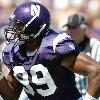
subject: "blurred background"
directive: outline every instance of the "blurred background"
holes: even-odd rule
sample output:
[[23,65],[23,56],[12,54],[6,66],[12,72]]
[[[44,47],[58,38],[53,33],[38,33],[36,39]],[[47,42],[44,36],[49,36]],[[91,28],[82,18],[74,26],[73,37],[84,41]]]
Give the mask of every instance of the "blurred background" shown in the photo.
[[47,7],[50,12],[51,16],[51,27],[55,30],[59,32],[60,31],[64,30],[64,28],[62,26],[67,23],[67,19],[69,15],[75,13],[80,12],[85,14],[88,20],[89,25],[89,29],[90,29],[88,34],[99,39],[100,39],[100,10],[99,12],[100,8],[100,0],[0,0],[0,30],[1,28],[0,33],[0,42],[2,43],[3,40],[2,40],[4,37],[3,32],[4,26],[5,28],[7,24],[8,26],[9,17],[10,15],[16,7],[17,6],[24,2],[32,1],[36,1],[41,3]]

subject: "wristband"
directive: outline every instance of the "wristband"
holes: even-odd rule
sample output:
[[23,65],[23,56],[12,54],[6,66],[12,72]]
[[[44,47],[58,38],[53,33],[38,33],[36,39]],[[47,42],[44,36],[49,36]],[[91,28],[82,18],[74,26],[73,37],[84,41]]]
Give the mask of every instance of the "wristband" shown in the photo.
[[0,72],[0,80],[4,78],[5,76],[3,72]]
[[84,100],[99,100],[93,97],[87,93],[86,94],[84,97]]

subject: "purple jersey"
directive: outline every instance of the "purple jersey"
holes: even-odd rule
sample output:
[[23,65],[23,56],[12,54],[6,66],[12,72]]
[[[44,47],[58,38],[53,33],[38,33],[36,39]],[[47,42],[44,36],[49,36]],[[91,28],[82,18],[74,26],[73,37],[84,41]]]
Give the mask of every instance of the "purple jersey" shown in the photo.
[[76,44],[71,38],[71,37],[64,33],[59,34],[52,30],[50,30],[49,34],[43,39],[41,44],[38,50],[35,51],[30,53],[25,51],[24,47],[25,46],[21,47],[15,42],[9,43],[5,48],[3,54],[3,58],[4,62],[8,67],[9,69],[13,71],[13,74],[18,81],[24,86],[24,89],[28,95],[30,99],[31,100],[77,100],[78,97],[81,96],[77,89],[76,89],[74,77],[74,73],[69,70],[66,68],[60,65],[61,60],[66,56],[66,57],[76,53],[78,54],[79,52],[78,46]]

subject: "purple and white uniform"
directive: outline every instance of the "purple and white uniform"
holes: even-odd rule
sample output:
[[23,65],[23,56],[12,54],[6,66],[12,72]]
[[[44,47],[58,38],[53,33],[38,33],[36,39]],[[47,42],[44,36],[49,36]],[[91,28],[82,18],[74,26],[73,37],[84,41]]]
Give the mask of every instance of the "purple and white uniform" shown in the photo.
[[24,89],[28,95],[28,96],[30,99],[31,100],[76,100],[81,96],[76,87],[74,73],[69,70],[66,68],[60,65],[61,60],[66,56],[66,57],[68,56],[69,58],[70,54],[80,53],[78,47],[74,41],[65,33],[63,33],[59,34],[52,30],[50,30],[48,35],[43,39],[39,49],[34,52],[31,52],[31,54],[27,52],[26,52],[24,47],[20,47],[16,42],[12,42],[6,45],[6,46],[3,52],[3,58],[4,62],[13,73],[13,74],[18,81],[24,86]]

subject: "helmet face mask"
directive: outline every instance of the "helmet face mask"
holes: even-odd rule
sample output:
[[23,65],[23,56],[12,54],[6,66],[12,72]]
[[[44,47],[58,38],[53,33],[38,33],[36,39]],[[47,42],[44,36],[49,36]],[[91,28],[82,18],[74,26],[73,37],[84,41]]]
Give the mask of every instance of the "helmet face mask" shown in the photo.
[[5,36],[8,42],[15,39],[20,37],[20,36],[23,31],[24,25],[20,22],[16,20],[12,19],[10,19],[10,23],[8,27],[6,28],[5,29]]
[[47,32],[48,34],[50,22],[50,15],[48,10],[42,5],[38,3],[34,2],[28,2],[23,4],[19,6],[18,6],[10,18],[10,23],[8,27],[8,28],[5,29],[5,34],[6,40],[10,42],[12,40],[16,39],[20,41],[25,41],[36,38],[37,37],[41,35],[45,36],[46,34]]

